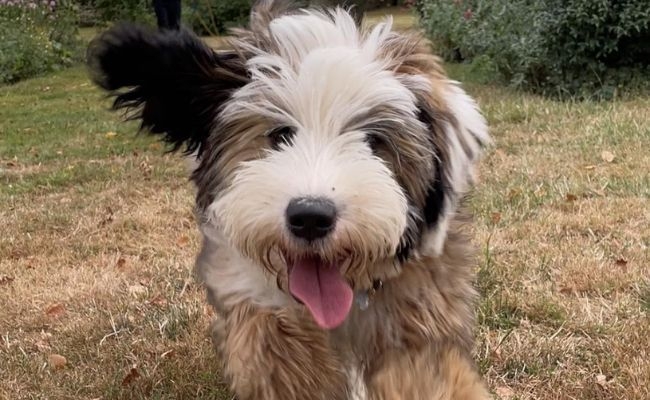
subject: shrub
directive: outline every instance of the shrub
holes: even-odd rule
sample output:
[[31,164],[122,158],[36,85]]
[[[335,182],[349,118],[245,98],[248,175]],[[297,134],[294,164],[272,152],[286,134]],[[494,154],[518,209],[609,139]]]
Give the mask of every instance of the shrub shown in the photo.
[[604,98],[613,97],[622,86],[645,85],[643,77],[650,75],[650,8],[636,0],[422,0],[421,6],[422,24],[441,55],[447,60],[472,62],[481,70],[494,71],[500,79],[513,85],[548,94]]
[[184,18],[186,22],[197,34],[204,35],[217,35],[226,33],[231,27],[244,26],[248,21],[252,5],[252,0],[195,0],[190,3],[190,7],[183,10],[186,14]]
[[118,21],[130,21],[143,22],[151,24],[155,22],[155,15],[151,0],[77,0],[81,10],[83,19],[82,23],[86,25],[112,23]]
[[81,54],[77,36],[77,18],[75,8],[69,3],[52,0],[42,1],[0,0],[0,68],[0,83],[12,83],[22,79],[69,66],[79,59]]

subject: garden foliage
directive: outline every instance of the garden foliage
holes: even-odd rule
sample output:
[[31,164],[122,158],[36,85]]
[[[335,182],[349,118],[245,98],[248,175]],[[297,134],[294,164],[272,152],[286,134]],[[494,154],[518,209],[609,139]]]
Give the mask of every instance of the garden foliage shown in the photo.
[[0,0],[0,58],[0,83],[12,83],[22,79],[69,66],[79,59],[81,53],[77,35],[77,15],[75,7],[70,3],[59,0],[50,0],[46,1],[36,0]]
[[418,5],[422,25],[441,55],[447,60],[471,62],[485,77],[496,76],[507,83],[547,94],[585,98],[609,98],[615,96],[622,88],[647,85],[650,74],[650,2],[635,0],[419,0]]

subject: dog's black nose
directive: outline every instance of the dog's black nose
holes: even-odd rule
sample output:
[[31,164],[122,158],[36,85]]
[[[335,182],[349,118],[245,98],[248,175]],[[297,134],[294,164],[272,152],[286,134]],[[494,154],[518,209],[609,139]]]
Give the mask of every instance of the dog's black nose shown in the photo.
[[327,199],[321,198],[297,198],[290,201],[286,210],[286,217],[289,230],[297,237],[312,241],[323,237],[333,230],[336,222],[336,208],[333,202]]

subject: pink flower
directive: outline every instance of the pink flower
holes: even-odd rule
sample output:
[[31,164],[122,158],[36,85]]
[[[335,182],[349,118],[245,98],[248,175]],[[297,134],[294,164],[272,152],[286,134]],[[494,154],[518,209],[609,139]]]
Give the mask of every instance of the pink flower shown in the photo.
[[472,18],[473,17],[473,13],[471,9],[468,8],[464,13],[463,16],[465,20],[468,20]]

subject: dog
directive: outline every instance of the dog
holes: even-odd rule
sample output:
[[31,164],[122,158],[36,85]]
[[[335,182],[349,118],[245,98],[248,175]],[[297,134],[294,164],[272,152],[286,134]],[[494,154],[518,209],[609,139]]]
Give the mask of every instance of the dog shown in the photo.
[[196,214],[203,242],[195,267],[217,316],[212,329],[224,376],[239,400],[475,400],[491,398],[472,358],[475,298],[474,254],[466,228],[470,218],[462,203],[476,181],[475,167],[490,139],[486,123],[475,101],[455,82],[446,77],[440,62],[420,35],[392,32],[390,19],[371,28],[360,26],[347,8],[301,9],[280,1],[265,0],[254,4],[248,28],[233,30],[228,50],[215,52],[189,31],[158,32],[134,25],[118,25],[97,37],[88,48],[88,61],[94,82],[114,97],[113,109],[124,109],[129,117],[141,120],[142,128],[170,144],[170,151],[183,150],[196,160],[190,177],[196,188]]

